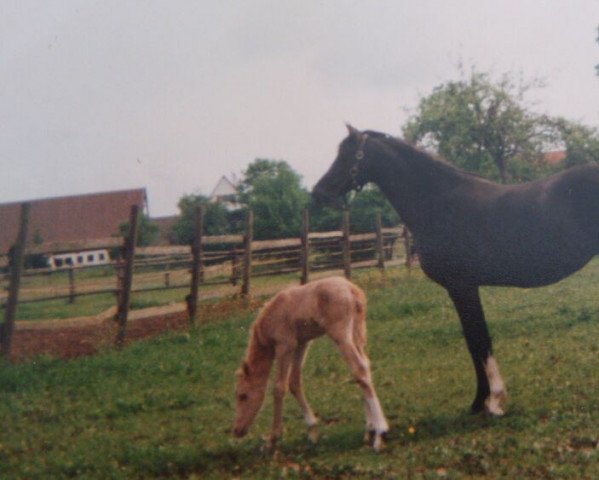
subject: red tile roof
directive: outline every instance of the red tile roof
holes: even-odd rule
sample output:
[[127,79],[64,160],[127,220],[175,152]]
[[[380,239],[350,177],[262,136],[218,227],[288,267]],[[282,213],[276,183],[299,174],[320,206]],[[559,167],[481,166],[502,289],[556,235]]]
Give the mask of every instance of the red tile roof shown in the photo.
[[566,153],[567,152],[559,150],[561,151],[549,151],[544,153],[544,158],[546,163],[553,165],[557,164],[564,160],[566,157]]
[[[68,242],[89,241],[102,241],[119,234],[119,224],[128,220],[131,205],[139,205],[142,209],[147,205],[145,189],[130,190],[98,193],[34,200],[30,201],[31,205],[31,214],[28,239],[30,245],[42,241],[44,245]],[[6,254],[16,238],[18,232],[20,217],[21,202],[0,204],[0,254]]]

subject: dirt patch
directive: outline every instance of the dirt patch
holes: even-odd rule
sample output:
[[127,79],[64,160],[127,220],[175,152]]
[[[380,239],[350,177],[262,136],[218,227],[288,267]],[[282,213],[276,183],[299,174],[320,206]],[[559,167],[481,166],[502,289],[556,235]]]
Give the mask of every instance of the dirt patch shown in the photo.
[[[11,360],[17,362],[37,356],[48,356],[56,358],[69,359],[91,355],[114,346],[117,332],[117,325],[114,319],[115,309],[111,309],[95,317],[84,317],[72,319],[31,322],[17,322],[13,335],[11,354]],[[126,332],[126,344],[151,337],[171,331],[181,331],[190,329],[188,316],[184,303],[166,306],[131,311]],[[246,300],[234,299],[203,306],[201,313],[201,322],[210,322],[225,318],[240,310],[256,311],[263,303],[256,299]]]
[[[18,361],[41,355],[65,359],[69,359],[94,354],[113,345],[117,331],[117,323],[111,318],[96,322],[82,322],[66,321],[63,326],[58,322],[46,325],[36,325],[32,328],[23,327],[14,329],[11,353],[11,360]],[[154,336],[168,331],[188,329],[188,317],[185,311],[170,312],[144,317],[130,319],[127,326],[126,343]]]

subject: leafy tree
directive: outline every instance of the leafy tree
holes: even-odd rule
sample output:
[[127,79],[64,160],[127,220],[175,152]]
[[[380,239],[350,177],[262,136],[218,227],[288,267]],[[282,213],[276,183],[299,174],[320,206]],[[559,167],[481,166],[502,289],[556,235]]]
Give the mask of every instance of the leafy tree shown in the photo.
[[189,194],[180,199],[178,205],[180,212],[179,218],[173,226],[173,233],[178,244],[190,244],[193,242],[195,229],[195,219],[196,211],[199,206],[204,206],[204,234],[209,235],[222,235],[231,233],[231,227],[229,219],[229,213],[222,204],[210,202],[208,198],[202,195]]
[[242,203],[254,212],[254,237],[258,239],[294,237],[298,235],[301,230],[302,222],[302,213],[309,201],[309,194],[301,185],[301,178],[286,162],[261,159],[257,159],[248,168],[240,185],[240,199]]
[[[140,215],[138,222],[137,246],[148,246],[154,244],[158,239],[160,232],[159,226],[154,222],[145,214]],[[120,235],[124,237],[128,235],[129,229],[129,221],[120,223],[119,228]]]
[[275,178],[281,171],[290,170],[292,169],[285,161],[264,159],[259,158],[254,160],[254,162],[249,165],[243,174],[243,178],[238,186],[239,193],[241,197],[241,201],[246,204],[249,202],[249,197],[255,183],[262,178]]
[[376,214],[380,212],[382,227],[390,227],[395,226],[400,223],[399,217],[397,213],[377,187],[372,186],[368,186],[354,198],[350,205],[351,231],[358,233],[374,232],[376,227]]
[[[376,227],[376,214],[380,212],[383,227],[390,227],[398,225],[400,222],[399,216],[388,201],[376,186],[368,185],[358,194],[354,195],[349,204],[351,231],[355,233],[360,233],[373,232]],[[341,227],[342,221],[342,212],[338,210],[326,207],[322,208],[312,205],[310,216],[311,229],[314,231],[326,231],[337,230]]]
[[403,132],[407,140],[435,150],[444,157],[467,170],[478,172],[483,175],[498,178],[505,183],[509,176],[518,180],[519,174],[518,164],[524,162],[533,163],[540,159],[545,139],[546,122],[544,118],[531,112],[524,102],[525,94],[532,88],[540,85],[536,82],[515,84],[507,74],[493,82],[489,74],[477,72],[473,70],[468,77],[442,84],[434,89],[430,95],[421,99],[416,114],[410,118]]
[[563,118],[556,118],[551,121],[555,130],[554,135],[556,142],[566,149],[566,157],[563,163],[565,167],[594,162],[599,162],[599,131],[595,128],[589,127],[577,122],[567,120]]

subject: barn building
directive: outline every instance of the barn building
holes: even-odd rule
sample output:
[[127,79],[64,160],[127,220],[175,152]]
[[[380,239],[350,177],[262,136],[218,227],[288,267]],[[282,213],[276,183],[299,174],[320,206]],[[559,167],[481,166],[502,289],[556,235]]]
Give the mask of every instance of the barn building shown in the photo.
[[[72,252],[81,255],[81,252],[95,250],[118,243],[119,225],[129,219],[131,205],[138,205],[141,211],[147,212],[147,197],[145,188],[97,193],[33,200],[29,201],[31,208],[28,241],[28,249],[63,254]],[[21,202],[0,204],[0,255],[7,255],[18,234],[20,218]],[[89,259],[87,254],[84,259]]]

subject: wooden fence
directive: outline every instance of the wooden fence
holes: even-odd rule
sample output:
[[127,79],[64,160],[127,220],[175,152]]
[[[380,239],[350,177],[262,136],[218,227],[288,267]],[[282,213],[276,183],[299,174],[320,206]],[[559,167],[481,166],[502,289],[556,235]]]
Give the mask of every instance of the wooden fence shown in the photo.
[[[410,254],[393,259],[393,252],[404,232],[402,228],[381,228],[380,215],[377,219],[375,232],[351,235],[349,212],[344,212],[342,230],[330,232],[310,232],[308,212],[304,212],[302,230],[298,238],[258,241],[253,239],[253,213],[248,211],[244,235],[203,236],[203,210],[198,208],[195,220],[195,238],[192,246],[136,247],[137,207],[131,207],[129,236],[122,240],[117,258],[109,264],[57,270],[49,269],[23,270],[28,225],[29,207],[24,203],[20,231],[13,252],[10,273],[0,276],[0,286],[7,286],[7,294],[0,292],[0,306],[5,309],[4,321],[0,326],[0,352],[5,358],[9,355],[17,305],[61,300],[72,303],[82,296],[109,294],[116,296],[117,312],[115,319],[118,325],[116,344],[121,346],[126,336],[128,314],[133,294],[181,289],[181,300],[186,299],[190,325],[194,325],[198,316],[201,287],[228,285],[238,288],[241,295],[250,296],[252,279],[267,276],[298,273],[300,283],[307,283],[312,272],[327,270],[342,270],[349,279],[355,268],[376,267],[383,269],[392,260],[410,262]],[[106,248],[113,248],[115,242],[111,242]],[[35,253],[45,253],[36,248]]]

